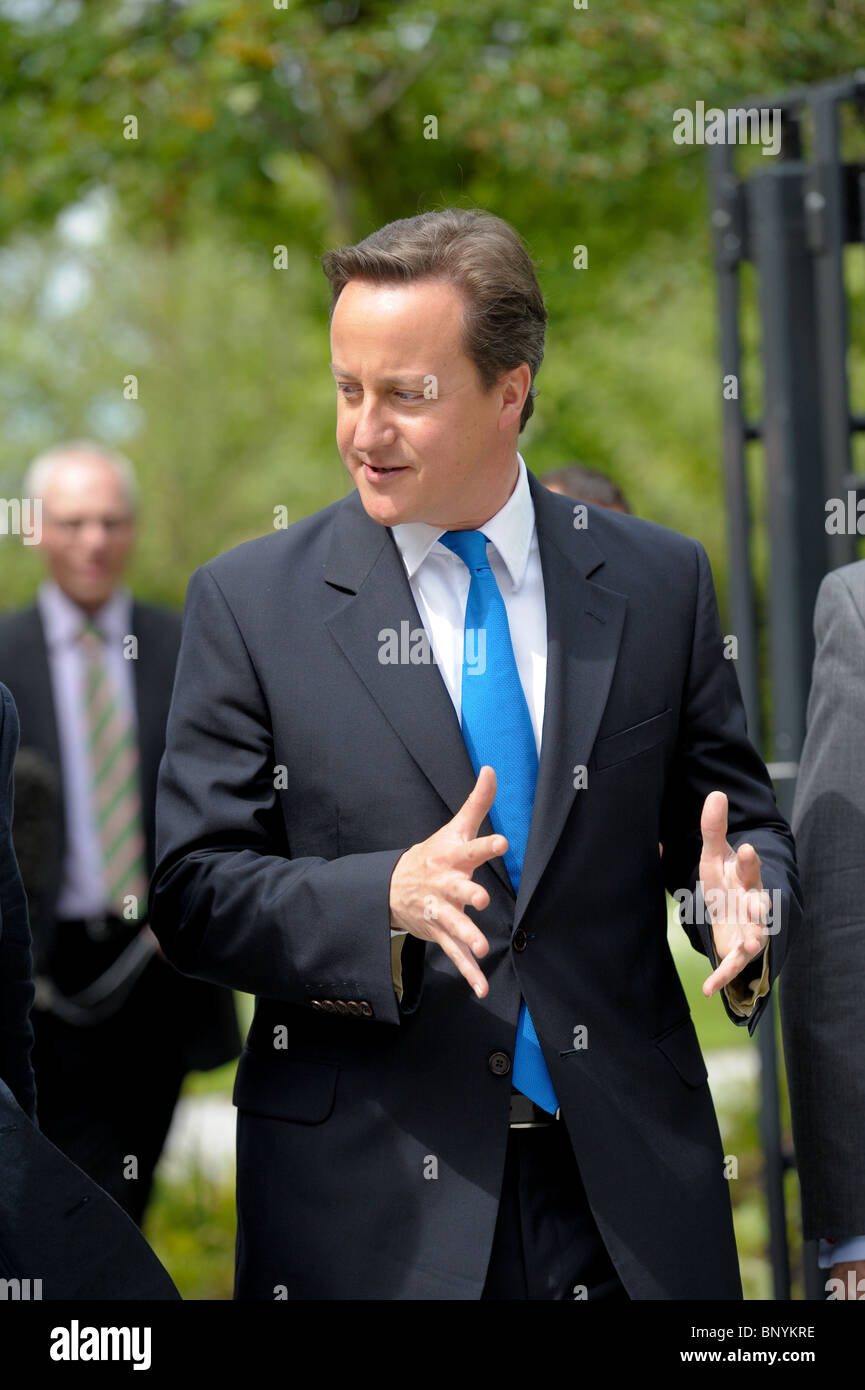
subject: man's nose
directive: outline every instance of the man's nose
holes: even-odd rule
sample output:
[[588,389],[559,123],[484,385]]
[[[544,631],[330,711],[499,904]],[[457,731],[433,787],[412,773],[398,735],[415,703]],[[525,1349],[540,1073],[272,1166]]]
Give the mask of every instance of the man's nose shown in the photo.
[[83,524],[76,539],[79,547],[91,555],[97,555],[107,552],[111,547],[114,536],[110,527],[100,520],[92,519]]
[[372,452],[377,448],[392,443],[395,437],[395,430],[388,418],[388,410],[385,402],[374,398],[371,394],[367,393],[355,419],[353,445],[358,452]]

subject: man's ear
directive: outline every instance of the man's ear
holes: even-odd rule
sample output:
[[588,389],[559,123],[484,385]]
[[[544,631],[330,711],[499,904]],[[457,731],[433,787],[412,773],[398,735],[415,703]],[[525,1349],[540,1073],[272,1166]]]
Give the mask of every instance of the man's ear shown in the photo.
[[499,428],[509,427],[514,421],[519,422],[531,385],[531,369],[525,362],[512,369],[508,369],[500,375],[493,389],[500,393],[502,408],[499,419]]

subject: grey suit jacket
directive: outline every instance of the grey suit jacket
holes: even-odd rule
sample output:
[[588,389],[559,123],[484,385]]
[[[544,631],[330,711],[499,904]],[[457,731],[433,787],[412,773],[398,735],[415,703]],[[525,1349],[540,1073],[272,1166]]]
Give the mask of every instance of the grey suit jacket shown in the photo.
[[793,1129],[802,1193],[804,1236],[809,1238],[853,1236],[865,1233],[865,1047],[861,1038],[865,1006],[865,648],[865,561],[826,574],[819,591],[814,616],[816,651],[808,710],[808,728],[801,758],[793,817],[805,906],[805,921],[788,954],[780,996],[784,1044],[790,1089]]

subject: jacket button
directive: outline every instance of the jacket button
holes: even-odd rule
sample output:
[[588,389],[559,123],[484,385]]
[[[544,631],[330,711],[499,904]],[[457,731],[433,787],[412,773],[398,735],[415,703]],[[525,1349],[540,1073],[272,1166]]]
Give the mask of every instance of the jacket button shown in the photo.
[[328,1012],[332,1013],[336,1011],[333,1001],[327,999],[322,1001],[322,1009]]
[[359,1004],[361,1014],[366,1017],[373,1017],[373,1010],[367,1001],[360,1001]]
[[361,1016],[361,1011],[360,1006],[357,1001],[352,1000],[347,1002],[347,1007],[350,1014],[354,1016]]
[[317,1011],[321,1011],[323,1006],[319,1000],[313,999],[311,1002],[311,1007]]
[[507,1075],[511,1069],[511,1060],[507,1053],[499,1051],[491,1053],[488,1059],[488,1065],[491,1072],[495,1075]]
[[344,1015],[348,1013],[348,1005],[342,1000],[339,999],[335,1001],[335,1007],[337,1012]]
[[518,928],[514,933],[512,940],[513,949],[518,952],[525,951],[527,944],[527,935],[523,928]]

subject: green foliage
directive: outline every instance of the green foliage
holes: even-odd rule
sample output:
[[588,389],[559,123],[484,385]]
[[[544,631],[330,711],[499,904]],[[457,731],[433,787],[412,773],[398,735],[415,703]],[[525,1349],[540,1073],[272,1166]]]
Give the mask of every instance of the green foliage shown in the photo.
[[144,1235],[173,1279],[183,1298],[196,1300],[230,1300],[233,1291],[236,1218],[233,1180],[216,1182],[196,1167],[192,1167],[183,1181],[169,1183],[157,1177],[143,1227]]
[[[526,6],[513,0],[476,0],[469,11],[462,0],[392,4],[353,0],[217,3],[119,5],[89,0],[86,6],[40,5],[31,22],[0,19],[0,149],[0,239],[27,225],[43,225],[92,181],[109,181],[119,192],[130,229],[175,239],[192,224],[233,221],[242,234],[265,235],[279,216],[305,215],[309,222],[297,232],[314,246],[334,219],[346,236],[410,210],[416,194],[426,198],[463,188],[476,197],[475,179],[520,196],[526,224],[556,227],[567,204],[589,191],[599,210],[612,210],[626,181],[673,157],[670,129],[672,109],[700,97],[711,104],[834,75],[848,64],[860,17],[855,4],[772,0],[681,5],[681,0],[621,0],[613,7]],[[431,113],[439,118],[439,140],[424,141],[423,121]],[[124,139],[123,122],[130,114],[139,120],[138,140]],[[314,176],[295,183],[296,169]]]
[[[681,5],[680,0],[574,8],[503,3],[360,3],[356,0],[118,5],[90,0],[86,7],[50,4],[31,7],[32,20],[0,17],[0,239],[0,287],[3,291],[0,478],[8,496],[37,448],[75,434],[97,434],[128,449],[141,473],[145,504],[134,584],[151,595],[180,604],[190,569],[218,551],[272,528],[277,506],[292,520],[343,495],[348,482],[333,443],[332,387],[327,369],[326,288],[316,261],[325,247],[426,207],[477,203],[514,221],[536,261],[551,316],[537,412],[520,444],[537,473],[577,457],[614,475],[642,514],[703,539],[725,590],[724,529],[719,463],[719,386],[703,152],[672,144],[672,112],[699,99],[721,104],[844,71],[854,33],[855,6],[806,1]],[[109,200],[110,239],[84,249],[52,230],[61,211],[92,194]],[[52,308],[50,289],[83,269],[91,284],[78,309]],[[9,570],[4,604],[31,592],[39,568],[31,551]],[[131,373],[140,379],[138,400],[124,399],[122,385]],[[589,269],[573,269],[574,245],[588,246]],[[273,269],[274,246],[288,247],[288,269]],[[430,116],[438,121],[437,139],[423,138]]]

